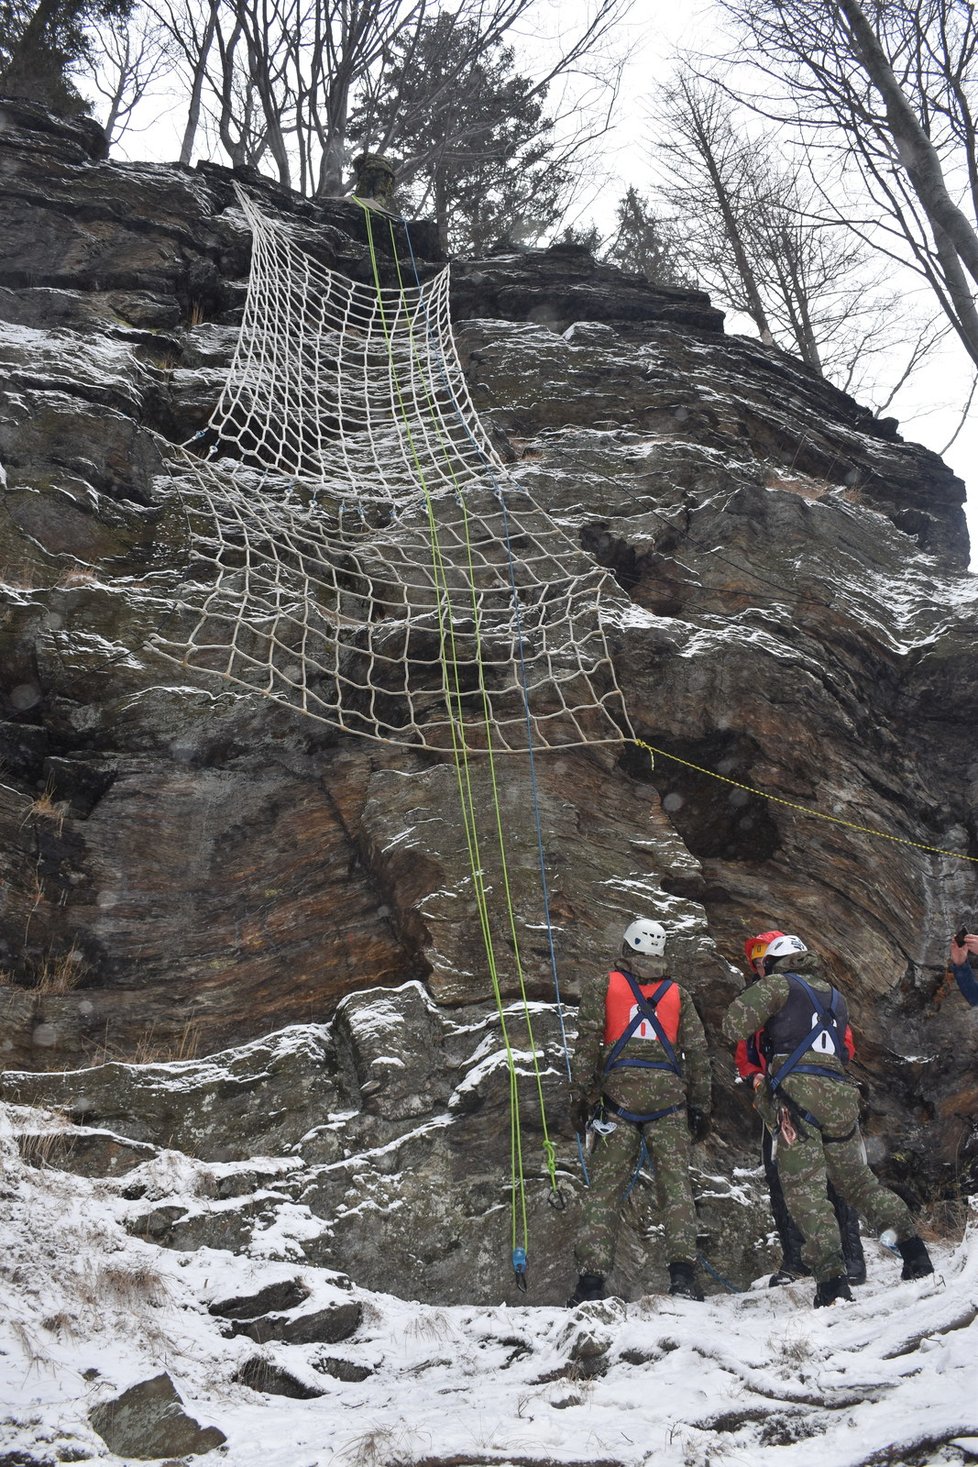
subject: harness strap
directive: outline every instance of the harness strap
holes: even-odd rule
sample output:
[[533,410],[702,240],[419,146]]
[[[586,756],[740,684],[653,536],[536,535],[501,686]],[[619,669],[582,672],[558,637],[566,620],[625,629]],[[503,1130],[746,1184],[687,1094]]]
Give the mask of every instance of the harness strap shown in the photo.
[[[856,1134],[857,1126],[856,1122],[845,1134],[831,1136],[826,1134],[822,1123],[815,1115],[800,1105],[786,1091],[781,1103],[785,1105],[791,1115],[797,1119],[815,1128],[821,1133],[823,1145],[840,1144],[850,1140]],[[835,1077],[835,1072],[822,1072],[828,1073]]]
[[768,1079],[769,1092],[774,1095],[792,1072],[820,1074],[834,1079],[845,1080],[845,1075],[826,1067],[800,1066],[801,1057],[810,1050],[822,1034],[829,1034],[837,1054],[841,1052],[838,1043],[838,1023],[835,1012],[839,996],[838,991],[832,986],[828,1012],[810,985],[798,973],[785,973],[786,977],[795,979],[801,986],[812,1005],[816,1022],[777,1072]]
[[631,1111],[606,1097],[602,1097],[602,1103],[605,1109],[610,1111],[621,1119],[634,1124],[639,1125],[658,1120],[685,1109],[685,1102],[681,1102],[651,1113],[639,1113]]
[[[675,1051],[656,1014],[655,1006],[672,985],[672,979],[664,979],[647,999],[631,973],[624,969],[619,969],[626,981],[636,1002],[636,1010],[625,1029],[608,1054],[603,1071],[604,1078],[614,1069],[628,1067],[669,1071],[682,1078],[682,1068]],[[623,1060],[619,1058],[623,1050],[643,1022],[649,1022],[667,1058],[657,1061],[633,1058]]]

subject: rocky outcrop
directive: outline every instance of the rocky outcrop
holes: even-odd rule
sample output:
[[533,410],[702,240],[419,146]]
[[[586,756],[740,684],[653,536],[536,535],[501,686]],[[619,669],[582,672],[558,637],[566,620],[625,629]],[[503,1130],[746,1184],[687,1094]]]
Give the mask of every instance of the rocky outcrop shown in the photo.
[[[83,1072],[12,1074],[3,1077],[3,1098],[12,1106],[22,1154],[34,1164],[100,1178],[131,1238],[183,1254],[215,1249],[292,1268],[259,1290],[223,1292],[207,1304],[228,1339],[243,1336],[262,1346],[343,1342],[359,1328],[360,1307],[349,1282],[430,1303],[496,1302],[517,1296],[512,1270],[509,1078],[494,1019],[480,1006],[445,1009],[415,984],[348,997],[329,1026],[294,1027],[262,1041],[201,1060],[149,1067],[117,1064]],[[550,1138],[557,1149],[556,1192],[547,1177],[543,1133],[521,1016],[512,1008],[506,1018],[517,1055],[527,1215],[529,1302],[561,1305],[567,1297],[584,1186],[574,1143],[564,1124],[564,1064],[559,1025],[549,1006],[535,1005],[532,1017]],[[701,1244],[713,1267],[744,1285],[776,1259],[759,1240],[768,1228],[760,1186],[719,1174],[731,1164],[729,1148],[718,1163],[700,1146],[694,1160]],[[642,1240],[655,1221],[652,1180],[644,1173],[634,1191],[612,1287],[628,1298],[665,1290],[669,1277],[657,1245]],[[314,1295],[297,1264],[332,1271]]]
[[133,1385],[118,1397],[94,1407],[90,1415],[91,1423],[113,1453],[122,1457],[141,1459],[159,1459],[185,1453],[193,1455],[204,1454],[226,1442],[225,1434],[215,1426],[201,1427],[184,1409],[181,1397],[168,1374],[163,1373],[153,1378]]
[[[227,171],[110,164],[75,131],[58,132],[22,104],[2,104],[0,187],[8,223],[0,255],[0,457],[7,479],[0,515],[0,560],[7,602],[0,638],[3,774],[0,796],[0,1047],[7,1070],[37,1071],[111,1062],[70,1081],[5,1079],[5,1094],[91,1106],[92,1149],[175,1143],[204,1158],[234,1153],[238,1105],[256,1126],[248,1144],[271,1156],[299,1143],[289,1105],[307,1119],[303,1164],[333,1167],[362,1130],[389,1126],[420,1183],[414,1233],[381,1259],[359,1232],[353,1203],[322,1252],[382,1287],[416,1287],[419,1229],[466,1259],[431,1294],[474,1272],[464,1210],[499,1206],[496,1140],[505,1102],[497,1077],[475,1068],[460,1086],[454,1010],[475,1026],[494,1023],[451,771],[435,758],[359,744],[252,696],[238,698],[158,659],[149,647],[187,540],[160,442],[185,440],[205,424],[231,352],[246,281],[250,242]],[[964,488],[941,462],[785,355],[723,333],[719,315],[699,292],[661,291],[572,251],[552,250],[460,264],[453,284],[458,343],[474,400],[517,478],[621,590],[608,629],[636,733],[659,754],[632,745],[541,758],[536,772],[564,997],[573,1004],[580,974],[605,962],[629,916],[654,907],[678,927],[677,958],[715,1037],[745,931],[776,924],[811,937],[847,986],[874,1097],[868,1132],[890,1139],[890,1174],[931,1195],[961,1187],[972,1165],[975,1043],[955,997],[935,1007],[947,932],[976,917],[973,866],[928,848],[978,857],[977,690],[971,667],[978,608],[961,508]],[[549,1001],[552,968],[541,917],[527,770],[513,764],[505,780],[515,914],[528,940],[529,999]],[[268,208],[287,210],[318,259],[360,280],[372,269],[359,210],[341,199],[312,205],[250,178]],[[305,1027],[299,1077],[249,1049],[218,1076],[188,1061],[293,1025]],[[164,1075],[111,1067],[134,1059],[178,1061],[201,1105],[181,1116]],[[742,1143],[744,1115],[719,1043],[716,1074],[725,1144]],[[343,1038],[358,1011],[385,1013],[381,1043]],[[330,1086],[343,1126],[314,1122],[311,1096]],[[334,1194],[313,1178],[304,1205],[335,1216]],[[204,1222],[156,1217],[164,1234],[204,1237]],[[412,225],[422,274],[439,266]],[[423,1131],[442,1110],[465,1125]],[[387,1185],[387,1208],[408,1184],[401,1174]],[[226,1236],[251,1235],[240,1209]],[[560,1106],[559,1054],[549,1094]],[[335,1016],[321,1054],[318,1026]]]

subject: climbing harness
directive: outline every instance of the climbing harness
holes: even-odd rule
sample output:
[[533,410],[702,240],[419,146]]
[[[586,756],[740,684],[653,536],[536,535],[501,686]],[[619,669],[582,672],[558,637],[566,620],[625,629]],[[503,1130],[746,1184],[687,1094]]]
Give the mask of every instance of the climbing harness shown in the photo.
[[827,1066],[800,1063],[803,1055],[812,1050],[835,1053],[840,1058],[845,1051],[844,1036],[838,1013],[842,995],[832,986],[828,1009],[824,1006],[815,991],[799,973],[785,972],[781,975],[800,988],[813,1010],[813,1025],[775,1074],[768,1074],[765,1081],[768,1095],[779,1100],[778,1121],[780,1131],[787,1145],[792,1145],[799,1135],[794,1122],[808,1124],[821,1132],[823,1144],[837,1144],[850,1140],[855,1133],[855,1125],[844,1135],[830,1136],[825,1134],[823,1123],[786,1091],[778,1097],[781,1085],[793,1074],[813,1075],[849,1085],[853,1083],[845,1073]]
[[[609,974],[609,990],[608,1005],[612,1002],[617,978],[625,980],[634,1002],[633,1012],[618,1037],[614,1041],[605,1061],[603,1072],[605,1079],[614,1069],[635,1068],[668,1071],[681,1078],[682,1068],[674,1047],[656,1012],[657,1007],[667,995],[673,999],[674,1019],[678,1023],[679,991],[672,979],[666,979],[659,983],[652,994],[646,995],[634,976],[626,970],[618,969]],[[623,1051],[635,1035],[646,1026],[651,1029],[665,1056],[661,1061],[634,1055],[622,1059]]]
[[[768,1092],[773,1096],[792,1073],[814,1075],[848,1083],[848,1077],[843,1073],[825,1066],[801,1063],[802,1055],[814,1049],[841,1055],[844,1051],[844,1041],[836,1014],[840,1001],[839,991],[832,987],[829,1008],[825,1008],[811,986],[798,973],[786,972],[782,976],[799,985],[812,1007],[815,1022],[778,1070],[767,1078]],[[828,1041],[827,1045],[820,1044],[823,1037]]]

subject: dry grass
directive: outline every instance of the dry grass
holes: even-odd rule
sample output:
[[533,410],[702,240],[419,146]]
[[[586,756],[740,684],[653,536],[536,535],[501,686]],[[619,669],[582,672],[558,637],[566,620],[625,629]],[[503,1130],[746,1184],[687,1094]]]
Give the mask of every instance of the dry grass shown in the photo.
[[350,1467],[396,1467],[415,1458],[418,1446],[417,1439],[403,1427],[374,1427],[348,1440],[342,1447],[338,1460]]
[[45,1168],[55,1166],[64,1156],[67,1145],[67,1138],[72,1128],[72,1123],[66,1112],[55,1110],[42,1112],[41,1128],[30,1131],[20,1131],[17,1138],[20,1154],[25,1162],[36,1167]]
[[27,563],[0,565],[0,583],[12,591],[30,592],[38,588],[36,568]]
[[31,1330],[23,1321],[13,1320],[10,1325],[11,1333],[20,1346],[27,1361],[30,1370],[46,1363],[49,1357]]
[[132,1062],[138,1064],[166,1063],[196,1059],[201,1040],[200,1026],[196,1021],[188,1020],[181,1031],[170,1039],[158,1036],[155,1024],[138,1039],[133,1053]]
[[166,1279],[155,1267],[148,1263],[114,1263],[102,1265],[93,1276],[91,1287],[94,1305],[110,1301],[130,1312],[134,1312],[143,1307],[160,1307],[169,1301],[169,1291]]
[[42,1328],[72,1343],[81,1337],[78,1327],[78,1321],[76,1316],[67,1310],[63,1309],[41,1321]]
[[37,969],[34,976],[33,988],[35,992],[46,995],[64,995],[77,988],[88,970],[83,954],[76,949],[71,949],[57,957],[49,953]]
[[164,1035],[159,1032],[155,1023],[138,1036],[132,1048],[109,1042],[107,1035],[96,1048],[90,1050],[90,1063],[94,1066],[112,1063],[146,1065],[187,1061],[196,1058],[200,1047],[202,1036],[199,1023],[194,1020],[187,1020],[182,1029],[171,1035]]
[[37,796],[29,805],[21,822],[22,826],[32,820],[39,821],[49,821],[54,824],[58,835],[62,833],[64,821],[70,807],[70,801],[57,801],[54,797],[54,782],[49,778],[42,793]]
[[90,567],[77,566],[66,570],[61,574],[56,582],[56,589],[64,590],[82,586],[100,585],[99,575]]

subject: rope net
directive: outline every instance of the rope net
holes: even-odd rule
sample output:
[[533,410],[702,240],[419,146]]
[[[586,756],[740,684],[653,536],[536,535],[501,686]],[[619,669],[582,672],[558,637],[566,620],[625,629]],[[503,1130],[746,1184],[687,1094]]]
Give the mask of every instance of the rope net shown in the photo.
[[287,225],[267,218],[238,193],[253,234],[253,258],[243,322],[230,373],[209,424],[207,457],[179,449],[175,475],[190,525],[191,555],[187,578],[177,590],[177,625],[153,640],[164,656],[275,700],[347,733],[417,747],[526,752],[528,736],[539,749],[621,741],[631,735],[601,622],[608,578],[506,471],[481,424],[466,387],[450,328],[448,268],[423,285],[368,286],[331,272],[302,249]]

